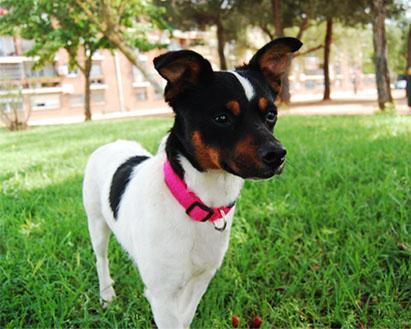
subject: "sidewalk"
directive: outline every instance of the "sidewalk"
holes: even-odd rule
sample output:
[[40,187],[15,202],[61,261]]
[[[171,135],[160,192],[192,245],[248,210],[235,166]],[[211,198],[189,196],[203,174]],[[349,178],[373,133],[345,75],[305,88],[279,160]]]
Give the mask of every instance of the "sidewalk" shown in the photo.
[[[172,112],[171,108],[167,107],[162,108],[146,109],[142,110],[122,112],[96,113],[92,115],[92,120],[95,121],[111,120],[116,119],[131,118],[149,116],[171,116]],[[29,119],[29,126],[38,126],[67,124],[71,124],[80,123],[84,122],[84,116],[83,115],[79,116],[75,116],[63,117],[44,119]]]
[[[280,107],[281,114],[286,115],[370,115],[379,111],[378,107],[376,90],[368,90],[355,95],[352,93],[333,93],[331,101],[322,101],[322,94],[312,95],[305,95],[301,97],[296,96],[292,97],[292,103],[287,107]],[[392,90],[392,94],[396,105],[396,110],[401,114],[411,114],[406,103],[405,92],[404,90]]]
[[[279,108],[281,115],[370,115],[378,112],[377,96],[376,91],[369,90],[355,95],[351,93],[332,93],[332,100],[325,102],[321,101],[322,95],[318,94],[308,95],[297,95],[292,97],[292,103],[289,107],[281,106]],[[122,112],[115,112],[103,114],[99,113],[93,114],[93,121],[109,120],[149,116],[172,116],[172,109],[168,107],[162,107],[160,108]],[[31,119],[28,124],[31,126],[66,124],[80,123],[84,121],[84,116],[73,116],[69,117],[44,119]],[[397,112],[401,114],[411,114],[407,106],[405,96],[405,91],[401,90],[393,90],[392,93],[395,100]]]

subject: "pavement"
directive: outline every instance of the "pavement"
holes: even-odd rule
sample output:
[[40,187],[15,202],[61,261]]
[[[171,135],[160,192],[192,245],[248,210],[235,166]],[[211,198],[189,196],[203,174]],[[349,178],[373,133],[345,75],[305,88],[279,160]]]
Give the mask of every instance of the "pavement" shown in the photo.
[[[281,115],[372,115],[379,111],[378,108],[376,90],[367,90],[356,94],[345,92],[336,92],[332,94],[332,100],[328,101],[322,101],[322,94],[298,95],[293,96],[289,106],[280,106],[279,110]],[[172,116],[172,110],[167,106],[158,108],[123,112],[97,113],[93,114],[93,121],[109,120],[150,116]],[[84,122],[84,116],[72,116],[66,117],[39,119],[32,118],[29,122],[29,126],[36,126],[64,124],[71,124]],[[406,104],[405,90],[393,90],[392,92],[398,113],[407,115],[411,115],[411,111]]]
[[[332,93],[332,100],[326,101],[322,101],[322,94],[303,95],[299,96],[299,95],[292,97],[290,106],[284,107],[286,106],[280,107],[281,114],[286,115],[369,115],[377,113],[379,111],[377,99],[377,94],[376,90],[366,90],[356,94],[346,92]],[[404,90],[392,90],[392,94],[395,103],[396,109],[399,114],[411,114],[411,112],[406,103],[406,96]]]

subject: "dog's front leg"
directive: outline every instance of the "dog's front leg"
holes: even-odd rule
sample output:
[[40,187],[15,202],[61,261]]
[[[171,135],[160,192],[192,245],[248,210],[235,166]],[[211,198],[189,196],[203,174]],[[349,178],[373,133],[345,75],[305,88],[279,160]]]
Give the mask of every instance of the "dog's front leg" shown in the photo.
[[145,289],[145,295],[149,302],[150,303],[155,322],[159,329],[184,329],[183,320],[182,321],[183,316],[179,308],[181,295],[181,289],[177,289],[173,291],[159,290],[154,291],[149,289]]
[[186,285],[183,290],[182,295],[180,301],[180,309],[183,315],[183,322],[184,328],[188,328],[193,320],[197,307],[211,280],[215,274],[215,270],[210,271],[206,271],[192,278]]

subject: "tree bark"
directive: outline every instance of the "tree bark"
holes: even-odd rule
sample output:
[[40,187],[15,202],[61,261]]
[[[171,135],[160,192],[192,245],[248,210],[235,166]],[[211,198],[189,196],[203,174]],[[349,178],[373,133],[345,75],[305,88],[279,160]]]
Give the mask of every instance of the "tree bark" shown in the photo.
[[85,121],[91,121],[92,119],[91,106],[91,101],[90,78],[92,62],[92,53],[84,56],[87,56],[85,61],[84,70],[83,75],[84,73],[85,81],[85,87],[84,85],[85,94],[84,92],[85,97],[84,101],[85,109],[84,116],[85,114]]
[[374,55],[376,76],[376,81],[378,96],[378,105],[381,110],[385,110],[386,104],[393,101],[390,88],[390,81],[388,68],[385,31],[385,13],[384,0],[373,0],[373,15],[374,17],[372,22],[373,32]]
[[224,28],[219,18],[216,22],[217,32],[216,30],[217,35],[218,51],[219,60],[220,64],[220,69],[222,70],[226,70],[227,68],[226,60],[224,52],[225,44]]
[[330,77],[329,65],[332,40],[333,19],[330,16],[326,21],[326,32],[324,44],[324,61],[323,65],[324,81],[324,89],[323,100],[330,100],[331,98]]
[[273,21],[275,30],[275,36],[278,37],[284,36],[283,35],[284,33],[283,32],[281,14],[281,0],[271,0],[273,17]]
[[411,69],[411,25],[410,23],[408,34],[408,43],[407,50],[407,63],[406,72]]
[[[273,20],[273,24],[275,29],[275,34],[276,38],[284,36],[284,32],[282,24],[281,13],[281,0],[271,0]],[[279,95],[281,102],[289,105],[291,97],[290,93],[289,74],[289,69],[287,69],[282,79],[281,89]],[[291,62],[292,58],[290,58],[290,66]]]

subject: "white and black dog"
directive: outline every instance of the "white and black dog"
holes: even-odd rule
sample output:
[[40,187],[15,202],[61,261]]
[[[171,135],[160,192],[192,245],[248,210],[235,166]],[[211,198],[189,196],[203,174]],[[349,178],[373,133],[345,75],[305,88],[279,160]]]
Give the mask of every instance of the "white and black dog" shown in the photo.
[[154,66],[161,76],[166,79],[165,98],[175,112],[174,125],[154,156],[134,141],[119,141],[100,147],[90,157],[84,176],[83,196],[93,248],[95,253],[101,299],[109,303],[115,295],[109,271],[107,252],[110,233],[113,232],[119,242],[135,262],[145,286],[145,295],[150,303],[156,325],[160,328],[186,328],[190,325],[199,302],[213,276],[221,265],[228,246],[235,205],[245,178],[268,178],[281,172],[284,165],[286,151],[272,133],[277,119],[277,110],[274,101],[280,89],[282,75],[287,68],[291,54],[299,49],[303,43],[293,38],[279,38],[267,44],[256,53],[249,63],[231,71],[215,72],[207,60],[197,53],[187,50],[166,53],[154,59]]

